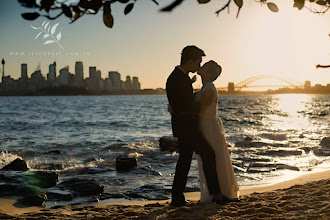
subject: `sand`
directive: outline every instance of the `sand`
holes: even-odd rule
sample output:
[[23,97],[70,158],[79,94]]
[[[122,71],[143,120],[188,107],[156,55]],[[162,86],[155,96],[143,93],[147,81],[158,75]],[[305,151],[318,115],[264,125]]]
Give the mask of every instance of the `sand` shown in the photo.
[[117,202],[99,203],[83,206],[61,206],[50,209],[43,209],[39,207],[18,208],[11,205],[16,201],[7,199],[0,199],[0,219],[96,219],[188,219],[274,219],[330,219],[330,170],[301,176],[293,180],[287,181],[273,185],[241,190],[241,202],[232,202],[224,205],[212,204],[204,205],[198,204],[199,193],[187,193],[186,198],[190,200],[190,203],[184,207],[176,208],[169,205],[169,200],[154,202],[156,201]]

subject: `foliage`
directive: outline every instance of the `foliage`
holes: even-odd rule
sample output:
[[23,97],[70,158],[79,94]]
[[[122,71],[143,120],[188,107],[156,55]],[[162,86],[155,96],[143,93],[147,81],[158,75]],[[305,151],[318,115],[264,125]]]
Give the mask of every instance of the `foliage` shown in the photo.
[[[23,7],[34,8],[38,11],[27,13],[23,13],[22,17],[27,20],[34,20],[41,16],[43,16],[51,20],[55,19],[62,15],[64,15],[69,18],[72,23],[87,14],[94,15],[103,10],[103,22],[107,27],[112,28],[114,24],[114,18],[111,11],[112,4],[117,3],[125,5],[124,14],[127,15],[132,11],[137,0],[77,0],[69,4],[65,4],[66,1],[56,0],[42,0],[37,2],[37,0],[17,0]],[[323,14],[329,10],[330,6],[330,0],[293,0],[293,7],[294,7],[300,10],[305,8],[314,13]],[[239,13],[244,4],[243,5],[244,0],[225,0],[227,1],[220,9],[215,12],[218,15],[227,8],[229,12],[229,7],[234,4],[237,8],[237,18]],[[278,5],[268,0],[254,0],[262,5],[266,5],[268,9],[275,13],[279,11]],[[169,12],[173,10],[178,6],[184,2],[184,0],[174,0],[172,3],[165,7],[159,10],[163,12]],[[212,0],[196,0],[200,4],[207,4]],[[54,16],[49,15],[51,11],[59,11],[61,12]],[[158,0],[149,0],[158,5]],[[43,12],[44,10],[46,14],[39,14]],[[309,1],[309,6],[306,5]],[[221,0],[218,1],[223,4]]]

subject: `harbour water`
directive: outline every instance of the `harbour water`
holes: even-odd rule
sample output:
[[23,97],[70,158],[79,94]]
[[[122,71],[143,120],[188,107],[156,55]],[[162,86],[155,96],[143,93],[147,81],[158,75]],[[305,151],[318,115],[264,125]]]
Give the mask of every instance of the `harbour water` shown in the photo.
[[[144,191],[145,195],[154,196],[158,193],[165,197],[169,197],[178,154],[159,150],[159,138],[171,135],[170,115],[167,111],[167,96],[41,96],[39,97],[0,97],[0,168],[17,157],[23,158],[32,170],[57,171],[60,175],[60,182],[74,177],[95,179],[104,185],[104,192],[109,193],[137,192],[141,189],[151,188],[150,192]],[[273,183],[293,178],[307,172],[330,168],[329,162],[330,157],[320,144],[323,138],[330,137],[330,95],[281,94],[282,95],[229,95],[219,96],[218,115],[222,119],[238,182],[241,188]],[[124,174],[115,170],[115,158],[120,155],[127,155],[138,158],[138,168]],[[193,160],[187,185],[192,190],[199,190],[197,160]],[[48,205],[69,203],[48,201]]]

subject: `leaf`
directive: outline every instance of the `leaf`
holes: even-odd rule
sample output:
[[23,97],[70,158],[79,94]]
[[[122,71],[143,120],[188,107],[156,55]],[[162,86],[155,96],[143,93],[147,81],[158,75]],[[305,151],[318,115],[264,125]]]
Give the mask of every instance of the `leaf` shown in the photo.
[[127,5],[124,10],[124,14],[126,15],[131,12],[134,6],[134,3],[131,3]]
[[49,34],[45,34],[44,37],[44,39],[50,36]]
[[42,32],[38,33],[38,34],[35,38],[35,40],[39,37]]
[[65,15],[70,18],[72,18],[72,12],[70,8],[71,7],[66,6],[68,5],[62,4],[62,10]]
[[304,7],[305,1],[306,0],[294,0],[294,6],[292,7],[296,7],[300,10]]
[[326,6],[326,1],[322,0],[318,0],[317,2],[316,0],[316,4],[324,6],[325,4]]
[[32,28],[36,30],[40,28],[33,27],[35,26],[30,25]]
[[40,16],[40,14],[36,12],[32,13],[24,13],[20,15],[26,20],[34,20]]
[[210,0],[199,0],[197,1],[201,4],[204,4],[210,2]]
[[51,35],[53,35],[54,34],[59,23],[55,24],[51,29]]
[[46,22],[46,20],[43,22],[41,27],[43,28],[43,27]]
[[52,26],[49,26],[47,31],[49,34],[50,27]]
[[56,37],[56,38],[58,42],[61,38],[62,36],[60,31]]
[[47,22],[44,27],[45,32],[46,31],[49,24],[49,22]]
[[56,42],[53,40],[48,40],[43,44],[48,44]]
[[114,19],[111,13],[111,11],[110,4],[106,4],[104,5],[103,14],[103,21],[106,26],[110,28],[112,28],[114,24]]
[[268,3],[267,4],[268,8],[273,12],[278,12],[279,10],[276,4],[275,4],[271,2],[270,2]]
[[235,4],[240,8],[243,6],[243,0],[234,0]]

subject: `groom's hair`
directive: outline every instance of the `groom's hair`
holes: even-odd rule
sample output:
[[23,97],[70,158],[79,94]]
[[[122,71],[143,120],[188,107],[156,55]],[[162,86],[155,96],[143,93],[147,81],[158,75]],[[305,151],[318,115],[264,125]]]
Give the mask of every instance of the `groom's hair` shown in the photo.
[[191,60],[194,61],[195,61],[201,57],[206,55],[205,54],[204,51],[199,48],[198,47],[193,45],[188,45],[190,46],[186,46],[182,51],[181,56],[181,64],[184,64]]

